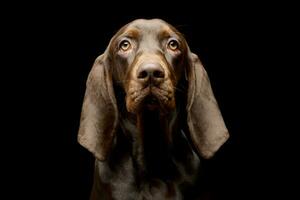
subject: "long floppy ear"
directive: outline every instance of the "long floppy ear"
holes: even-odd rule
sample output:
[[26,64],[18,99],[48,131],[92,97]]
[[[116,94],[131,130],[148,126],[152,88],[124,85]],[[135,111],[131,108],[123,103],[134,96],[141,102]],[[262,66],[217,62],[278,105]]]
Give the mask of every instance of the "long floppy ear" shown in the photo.
[[105,53],[97,58],[90,72],[88,77],[86,90],[83,104],[82,109],[78,138],[78,142],[84,147],[94,154],[95,157],[100,160],[105,160],[112,145],[118,117],[117,107],[116,100],[114,95],[112,82],[112,78],[109,67],[105,62]]
[[217,103],[213,93],[207,73],[201,63],[197,55],[189,52],[189,65],[187,70],[188,82],[188,88],[187,111],[187,120],[190,136],[191,139],[199,154],[205,158],[211,158],[214,154],[227,139],[228,139],[229,135],[221,114]]

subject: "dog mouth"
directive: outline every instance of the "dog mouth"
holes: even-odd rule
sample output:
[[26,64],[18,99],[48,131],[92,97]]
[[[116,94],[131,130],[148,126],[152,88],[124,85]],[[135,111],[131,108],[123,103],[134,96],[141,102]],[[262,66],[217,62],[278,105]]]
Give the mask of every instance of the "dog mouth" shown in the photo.
[[143,103],[144,107],[151,111],[154,110],[155,110],[159,109],[160,105],[160,103],[157,97],[156,97],[151,94],[149,94],[149,95],[145,97]]
[[130,112],[136,113],[143,110],[148,110],[153,111],[155,110],[164,111],[164,112],[173,108],[175,104],[174,96],[172,91],[163,90],[163,89],[155,87],[147,87],[141,90],[132,92],[131,95],[127,95],[126,102],[127,110]]

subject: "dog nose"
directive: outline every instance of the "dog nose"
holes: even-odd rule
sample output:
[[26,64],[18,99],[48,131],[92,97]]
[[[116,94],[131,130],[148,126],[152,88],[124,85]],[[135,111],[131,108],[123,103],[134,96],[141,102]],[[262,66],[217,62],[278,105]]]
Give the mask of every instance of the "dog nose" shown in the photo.
[[163,69],[160,64],[156,63],[148,63],[150,64],[145,64],[140,67],[137,73],[137,76],[138,80],[147,82],[149,81],[153,81],[157,83],[161,82],[165,77],[165,74]]

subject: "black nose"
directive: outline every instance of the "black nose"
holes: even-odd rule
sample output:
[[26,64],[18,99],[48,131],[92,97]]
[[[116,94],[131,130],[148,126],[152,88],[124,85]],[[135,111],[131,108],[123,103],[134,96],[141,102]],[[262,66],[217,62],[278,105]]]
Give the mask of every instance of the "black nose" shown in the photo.
[[160,64],[152,63],[148,64],[145,64],[139,67],[141,68],[138,69],[137,76],[138,80],[143,81],[153,81],[157,83],[161,82],[164,79],[165,75],[164,71]]

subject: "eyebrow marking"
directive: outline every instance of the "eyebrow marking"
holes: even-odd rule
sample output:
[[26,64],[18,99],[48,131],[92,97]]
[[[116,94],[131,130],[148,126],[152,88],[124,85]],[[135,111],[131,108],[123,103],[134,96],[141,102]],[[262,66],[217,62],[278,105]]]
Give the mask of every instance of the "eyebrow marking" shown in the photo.
[[171,36],[173,32],[174,31],[170,31],[172,30],[168,28],[165,28],[159,32],[159,37],[162,38],[167,38]]
[[172,29],[173,28],[167,27],[165,27],[165,28],[161,30],[158,34],[158,39],[160,40],[164,40],[164,39],[173,37],[180,41],[181,43],[182,38],[183,38],[181,34],[177,31]]
[[123,37],[134,38],[138,38],[140,35],[140,31],[139,30],[134,28],[130,28],[130,29],[125,31],[122,35]]

